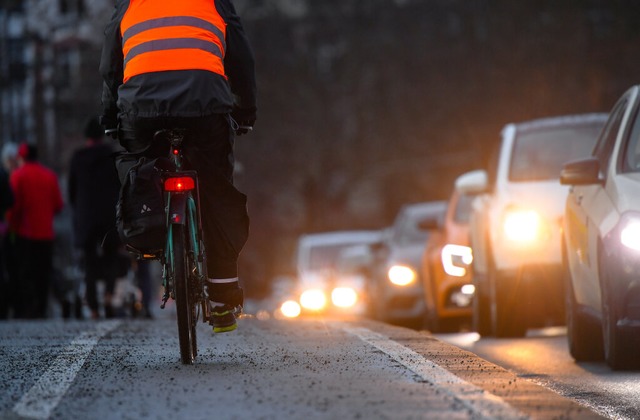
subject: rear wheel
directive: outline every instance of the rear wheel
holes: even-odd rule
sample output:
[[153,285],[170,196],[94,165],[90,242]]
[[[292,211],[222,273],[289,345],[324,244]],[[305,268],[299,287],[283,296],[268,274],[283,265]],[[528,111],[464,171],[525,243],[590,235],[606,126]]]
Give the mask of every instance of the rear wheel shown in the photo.
[[175,295],[181,360],[183,364],[192,364],[197,354],[196,329],[196,303],[190,290],[190,280],[188,266],[188,258],[187,243],[184,225],[175,224],[171,226],[172,231],[173,249],[173,276],[175,284]]

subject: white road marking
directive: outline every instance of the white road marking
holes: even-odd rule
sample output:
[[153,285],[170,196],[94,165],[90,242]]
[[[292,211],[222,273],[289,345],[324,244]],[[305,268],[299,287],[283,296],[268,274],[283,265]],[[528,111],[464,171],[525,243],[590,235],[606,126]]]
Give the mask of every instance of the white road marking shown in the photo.
[[117,327],[122,321],[106,321],[97,323],[95,329],[82,333],[67,346],[56,359],[51,366],[15,405],[12,411],[21,416],[36,419],[44,419],[49,418],[51,414],[69,388],[86,359],[102,337]]
[[357,327],[343,326],[343,330],[358,337],[363,341],[375,347],[412,371],[426,381],[432,384],[462,403],[466,407],[482,418],[520,419],[528,417],[514,408],[501,398],[486,391],[462,379],[410,349],[382,335],[363,327]]

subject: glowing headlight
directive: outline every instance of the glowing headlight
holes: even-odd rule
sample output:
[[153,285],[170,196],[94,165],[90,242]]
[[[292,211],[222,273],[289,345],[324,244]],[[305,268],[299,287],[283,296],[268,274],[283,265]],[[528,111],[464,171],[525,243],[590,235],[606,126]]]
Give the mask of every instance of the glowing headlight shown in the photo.
[[280,310],[283,315],[288,318],[294,318],[299,316],[301,312],[301,308],[299,304],[296,302],[292,300],[288,300],[281,305]]
[[337,287],[332,291],[331,296],[332,303],[337,307],[346,308],[354,306],[357,301],[357,294],[355,290],[349,287]]
[[311,289],[303,292],[300,297],[300,303],[303,308],[316,311],[323,309],[326,305],[326,297],[323,291],[318,289]]
[[504,232],[506,239],[518,242],[531,242],[538,238],[542,227],[542,220],[537,212],[530,210],[511,210],[506,213],[503,225]]
[[400,265],[393,265],[388,271],[388,277],[391,283],[400,286],[404,286],[408,285],[412,283],[416,280],[416,272],[411,268],[406,266]]
[[448,244],[442,248],[441,257],[444,270],[449,275],[457,277],[461,277],[465,275],[467,271],[466,268],[473,262],[472,249],[469,247],[460,245]]
[[621,230],[620,237],[621,243],[625,246],[631,249],[636,251],[640,251],[640,220],[635,220],[631,219],[626,223],[625,227]]

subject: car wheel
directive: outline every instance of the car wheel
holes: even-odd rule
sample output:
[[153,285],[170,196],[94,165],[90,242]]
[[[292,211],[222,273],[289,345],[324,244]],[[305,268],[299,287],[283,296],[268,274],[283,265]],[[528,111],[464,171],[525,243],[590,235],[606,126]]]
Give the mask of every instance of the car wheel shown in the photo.
[[635,349],[630,346],[626,338],[624,333],[617,325],[620,318],[619,308],[622,303],[617,301],[614,291],[613,279],[609,270],[605,259],[603,255],[599,255],[599,274],[602,298],[602,333],[603,339],[604,355],[606,362],[612,369],[617,370],[633,368],[637,367],[639,362],[635,356]]
[[568,263],[565,258],[563,265],[564,271],[566,314],[567,334],[568,347],[571,355],[577,362],[586,361],[595,361],[602,360],[604,356],[602,341],[602,331],[600,327],[583,312],[575,297],[571,272]]
[[480,285],[480,282],[475,282],[475,292],[472,303],[472,329],[482,336],[486,336],[491,335],[492,331],[491,326],[491,315],[490,300],[488,296],[488,291]]
[[500,273],[495,268],[489,271],[489,277],[491,317],[491,327],[493,335],[497,337],[523,337],[527,329],[523,317],[524,313],[522,307],[518,294],[518,285],[519,277],[513,278]]

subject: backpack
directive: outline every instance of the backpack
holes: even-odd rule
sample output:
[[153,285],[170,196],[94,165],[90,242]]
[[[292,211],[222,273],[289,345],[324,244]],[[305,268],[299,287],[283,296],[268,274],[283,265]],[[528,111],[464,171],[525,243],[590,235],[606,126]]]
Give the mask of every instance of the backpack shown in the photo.
[[129,251],[140,254],[147,254],[156,255],[164,249],[166,238],[166,219],[164,194],[162,184],[162,171],[171,169],[172,163],[166,158],[149,159],[145,157],[140,158],[124,155],[117,160],[118,170],[121,180],[119,199],[116,208],[116,225],[120,238]]

